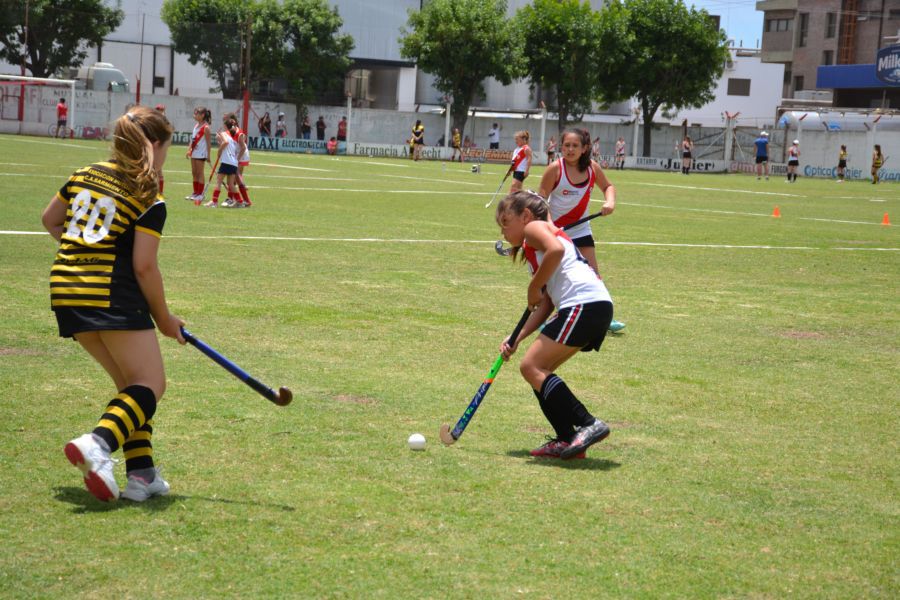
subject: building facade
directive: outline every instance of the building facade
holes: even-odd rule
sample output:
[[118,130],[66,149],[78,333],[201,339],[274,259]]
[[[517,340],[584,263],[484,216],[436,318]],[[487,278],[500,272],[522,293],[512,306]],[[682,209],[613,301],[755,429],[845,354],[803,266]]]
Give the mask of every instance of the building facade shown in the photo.
[[[827,94],[818,94],[814,92],[831,92],[833,106],[872,108],[900,108],[900,89],[877,81],[874,75],[875,58],[879,50],[895,42],[900,28],[900,0],[761,0],[756,3],[757,10],[764,12],[764,27],[762,41],[762,61],[785,65],[782,92],[783,98],[828,98]],[[863,71],[871,71],[871,77],[859,77]]]

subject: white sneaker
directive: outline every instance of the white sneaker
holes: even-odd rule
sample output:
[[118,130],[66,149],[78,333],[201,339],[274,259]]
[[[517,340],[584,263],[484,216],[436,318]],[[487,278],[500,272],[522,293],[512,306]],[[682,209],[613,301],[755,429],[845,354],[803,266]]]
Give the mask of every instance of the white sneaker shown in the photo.
[[125,490],[121,494],[122,498],[137,502],[142,502],[154,496],[164,496],[168,494],[170,490],[168,482],[164,480],[160,473],[160,469],[156,469],[155,477],[152,482],[148,483],[142,478],[135,476],[129,476]]
[[106,452],[94,438],[89,432],[69,442],[64,449],[65,455],[71,463],[82,471],[87,489],[100,501],[107,502],[116,500],[119,496],[119,489],[113,473],[113,467],[116,461]]
[[225,208],[232,208],[236,207],[236,203],[233,199],[229,198],[224,201],[223,200],[222,206]]
[[185,196],[185,200],[191,201],[196,200],[196,195],[194,194],[190,194],[192,195]]

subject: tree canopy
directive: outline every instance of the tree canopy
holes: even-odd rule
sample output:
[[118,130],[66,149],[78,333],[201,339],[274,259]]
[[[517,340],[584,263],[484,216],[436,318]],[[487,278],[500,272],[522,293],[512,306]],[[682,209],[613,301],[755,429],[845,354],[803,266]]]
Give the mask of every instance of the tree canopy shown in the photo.
[[328,6],[326,0],[165,0],[161,16],[171,31],[174,49],[186,55],[192,64],[202,63],[223,92],[229,89],[229,82],[237,82],[241,71],[242,35],[251,34],[250,83],[264,79],[284,79],[290,84],[293,99],[302,103],[308,102],[316,93],[341,82],[350,62],[348,56],[353,47],[353,39],[347,35],[338,35],[342,21],[336,10]]
[[603,55],[595,73],[599,100],[607,102],[621,101],[636,97],[640,105],[643,119],[643,155],[649,157],[652,132],[652,119],[660,108],[677,110],[688,107],[699,107],[713,100],[716,85],[723,72],[728,53],[726,36],[714,23],[705,10],[688,9],[681,0],[614,0],[602,10],[599,38],[605,45],[615,40],[616,45]]
[[596,69],[600,56],[606,49],[599,34],[600,15],[592,9],[588,3],[577,0],[535,0],[532,4],[525,6],[518,11],[515,17],[516,27],[522,38],[526,72],[533,85],[539,86],[546,97],[547,108],[558,113],[560,133],[570,120],[579,121],[598,94],[599,81],[591,75]]
[[401,56],[415,61],[420,69],[435,76],[435,87],[444,94],[452,98],[451,111],[453,126],[463,130],[467,119],[469,107],[484,94],[483,81],[491,76],[504,84],[509,84],[520,72],[520,57],[512,24],[506,17],[506,0],[434,0],[425,4],[421,11],[410,11],[407,29],[401,29]]
[[66,76],[67,68],[80,66],[87,56],[89,48],[98,46],[107,35],[122,23],[124,15],[119,2],[115,8],[109,8],[103,0],[31,0],[27,2],[28,20],[27,43],[25,33],[26,0],[4,0],[0,9],[0,58],[14,65],[21,65],[24,59],[26,69],[35,77]]

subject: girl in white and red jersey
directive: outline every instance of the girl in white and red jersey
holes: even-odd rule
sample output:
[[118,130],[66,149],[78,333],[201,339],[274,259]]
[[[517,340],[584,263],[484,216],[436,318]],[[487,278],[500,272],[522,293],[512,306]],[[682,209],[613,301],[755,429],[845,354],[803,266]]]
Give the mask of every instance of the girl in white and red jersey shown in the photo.
[[508,194],[497,207],[496,218],[504,237],[513,247],[513,258],[522,250],[532,275],[527,294],[528,307],[532,312],[516,340],[505,339],[499,349],[506,360],[516,351],[519,343],[541,327],[555,308],[559,311],[545,324],[521,361],[520,370],[525,380],[530,384],[544,414],[554,430],[555,436],[530,454],[537,457],[582,458],[587,447],[605,438],[611,432],[606,424],[593,416],[555,372],[563,363],[580,351],[600,350],[613,315],[613,303],[605,286],[563,230],[549,222],[549,209],[543,198],[530,191]]
[[223,204],[226,208],[236,207],[240,198],[236,183],[238,170],[239,158],[243,150],[237,138],[239,129],[234,121],[230,120],[225,123],[225,129],[217,133],[218,151],[218,158],[219,166],[216,184],[212,199],[203,206],[214,208],[218,206],[221,185],[225,180],[228,198]]
[[233,122],[236,132],[235,140],[242,144],[243,150],[238,159],[238,171],[236,179],[240,198],[236,207],[250,207],[252,204],[250,200],[247,188],[244,182],[243,176],[244,168],[250,164],[250,155],[249,148],[247,144],[247,135],[239,126],[237,117],[235,113],[230,113],[225,116],[225,122]]
[[522,190],[522,185],[529,173],[532,160],[532,151],[528,144],[530,140],[530,133],[524,130],[516,132],[514,137],[517,147],[513,152],[511,165],[513,180],[510,189],[510,193],[516,192]]
[[[591,135],[586,129],[571,128],[563,133],[560,143],[560,158],[549,165],[542,177],[539,192],[548,202],[553,223],[559,227],[564,227],[588,215],[592,189],[596,186],[605,194],[600,213],[605,216],[615,211],[616,191],[603,172],[599,164],[591,159]],[[576,246],[595,272],[599,274],[590,220],[567,231]],[[612,333],[617,333],[625,327],[623,323],[613,320]]]
[[195,124],[186,157],[191,159],[191,168],[193,184],[193,190],[191,195],[186,196],[186,200],[191,200],[197,203],[203,200],[205,183],[204,172],[204,162],[210,162],[211,137],[210,125],[211,121],[211,112],[205,107],[195,107],[194,114]]

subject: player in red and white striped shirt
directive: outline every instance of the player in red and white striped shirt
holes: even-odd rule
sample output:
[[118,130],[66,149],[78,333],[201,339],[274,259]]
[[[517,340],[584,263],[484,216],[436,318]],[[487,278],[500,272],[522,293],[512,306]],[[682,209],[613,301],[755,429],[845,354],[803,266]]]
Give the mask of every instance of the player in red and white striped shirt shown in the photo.
[[195,108],[194,113],[195,124],[186,157],[191,159],[191,167],[193,186],[193,193],[184,198],[198,203],[203,200],[205,184],[204,169],[204,162],[210,163],[211,135],[210,129],[211,117],[211,112],[205,107],[200,106]]
[[513,181],[510,188],[510,193],[522,190],[523,183],[529,173],[532,160],[532,151],[528,144],[530,140],[530,135],[528,131],[525,130],[516,132],[514,137],[517,147],[513,152],[512,157]]

